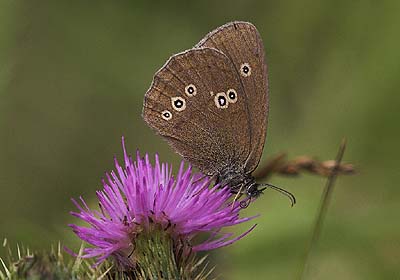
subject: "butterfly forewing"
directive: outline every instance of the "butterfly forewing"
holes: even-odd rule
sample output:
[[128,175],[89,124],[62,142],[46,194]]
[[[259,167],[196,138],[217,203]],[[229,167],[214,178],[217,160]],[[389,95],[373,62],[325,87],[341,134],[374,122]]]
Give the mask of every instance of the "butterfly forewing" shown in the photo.
[[248,157],[251,149],[249,140],[250,136],[249,116],[243,84],[231,60],[223,53],[215,49],[205,47],[192,49],[173,56],[167,62],[156,74],[152,84],[145,96],[143,114],[145,121],[170,143],[169,144],[182,156],[196,166],[204,173],[208,175],[214,175],[228,166],[238,166],[244,163]]
[[234,66],[245,92],[246,104],[249,110],[250,126],[250,136],[247,142],[250,142],[251,149],[246,159],[243,163],[245,166],[245,171],[249,173],[253,171],[258,165],[263,150],[266,134],[269,102],[268,101],[268,92],[267,67],[265,62],[264,47],[260,36],[255,26],[250,23],[244,22],[232,22],[218,28],[210,33],[195,46],[199,48],[204,47],[211,47],[219,50],[227,56]]

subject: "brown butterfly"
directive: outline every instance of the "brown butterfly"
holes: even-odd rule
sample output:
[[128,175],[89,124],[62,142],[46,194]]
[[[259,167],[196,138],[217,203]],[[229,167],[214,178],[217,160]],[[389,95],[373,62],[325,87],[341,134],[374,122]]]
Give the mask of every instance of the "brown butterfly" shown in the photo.
[[267,66],[265,60],[264,47],[259,33],[252,23],[235,21],[228,23],[216,29],[207,35],[193,48],[172,56],[155,75],[151,86],[145,95],[143,109],[143,117],[147,124],[165,139],[176,152],[199,169],[203,174],[213,177],[220,186],[230,185],[232,193],[247,194],[248,200],[241,206],[246,207],[252,198],[259,196],[268,186],[289,196],[294,205],[295,199],[293,195],[282,189],[269,184],[257,184],[252,174],[258,165],[262,154],[266,135],[269,103],[268,92]]

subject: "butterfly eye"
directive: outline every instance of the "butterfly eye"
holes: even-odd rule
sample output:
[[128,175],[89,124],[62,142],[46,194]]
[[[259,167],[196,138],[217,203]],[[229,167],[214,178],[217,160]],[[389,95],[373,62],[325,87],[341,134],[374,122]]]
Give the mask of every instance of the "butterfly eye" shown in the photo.
[[173,109],[177,111],[181,111],[185,110],[186,106],[186,104],[185,99],[184,99],[181,97],[172,97],[171,100]]
[[233,89],[229,89],[227,92],[228,102],[231,103],[236,103],[237,99],[237,92]]
[[172,113],[170,111],[166,110],[164,110],[161,114],[161,115],[163,119],[168,121],[169,120],[172,118]]
[[221,93],[217,93],[214,98],[215,105],[219,108],[224,109],[228,107],[228,101],[225,93],[223,92],[219,92]]
[[193,96],[197,94],[197,90],[195,86],[192,84],[191,84],[185,87],[185,93],[189,96]]
[[240,67],[240,73],[242,76],[247,77],[251,75],[251,68],[249,64],[247,63],[243,63]]

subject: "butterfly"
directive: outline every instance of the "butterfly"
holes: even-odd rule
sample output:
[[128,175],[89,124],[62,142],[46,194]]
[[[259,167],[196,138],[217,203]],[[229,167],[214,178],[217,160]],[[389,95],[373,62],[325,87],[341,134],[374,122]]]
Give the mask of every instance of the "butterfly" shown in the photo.
[[[173,55],[154,76],[151,86],[145,95],[142,114],[145,122],[167,141],[175,151],[206,175],[215,178],[215,182],[221,186],[229,185],[232,193],[247,195],[248,202],[257,197],[269,186],[289,196],[293,204],[295,200],[293,195],[282,189],[269,184],[257,184],[252,174],[258,165],[262,154],[267,130],[269,105],[267,67],[262,39],[255,26],[247,22],[234,21],[226,24],[209,33],[197,44],[192,49]],[[240,204],[245,208],[249,204]]]

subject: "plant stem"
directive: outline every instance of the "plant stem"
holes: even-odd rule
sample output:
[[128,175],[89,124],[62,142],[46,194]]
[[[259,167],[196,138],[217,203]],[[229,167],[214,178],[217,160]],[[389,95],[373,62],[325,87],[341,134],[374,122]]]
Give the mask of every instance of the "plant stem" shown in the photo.
[[316,219],[314,224],[312,236],[310,240],[300,275],[299,279],[305,279],[305,278],[310,261],[312,252],[318,241],[320,236],[320,234],[329,204],[334,188],[334,184],[336,180],[341,160],[342,160],[346,145],[346,140],[347,139],[343,138],[338,151],[335,161],[335,165],[328,179],[322,196],[317,218]]

